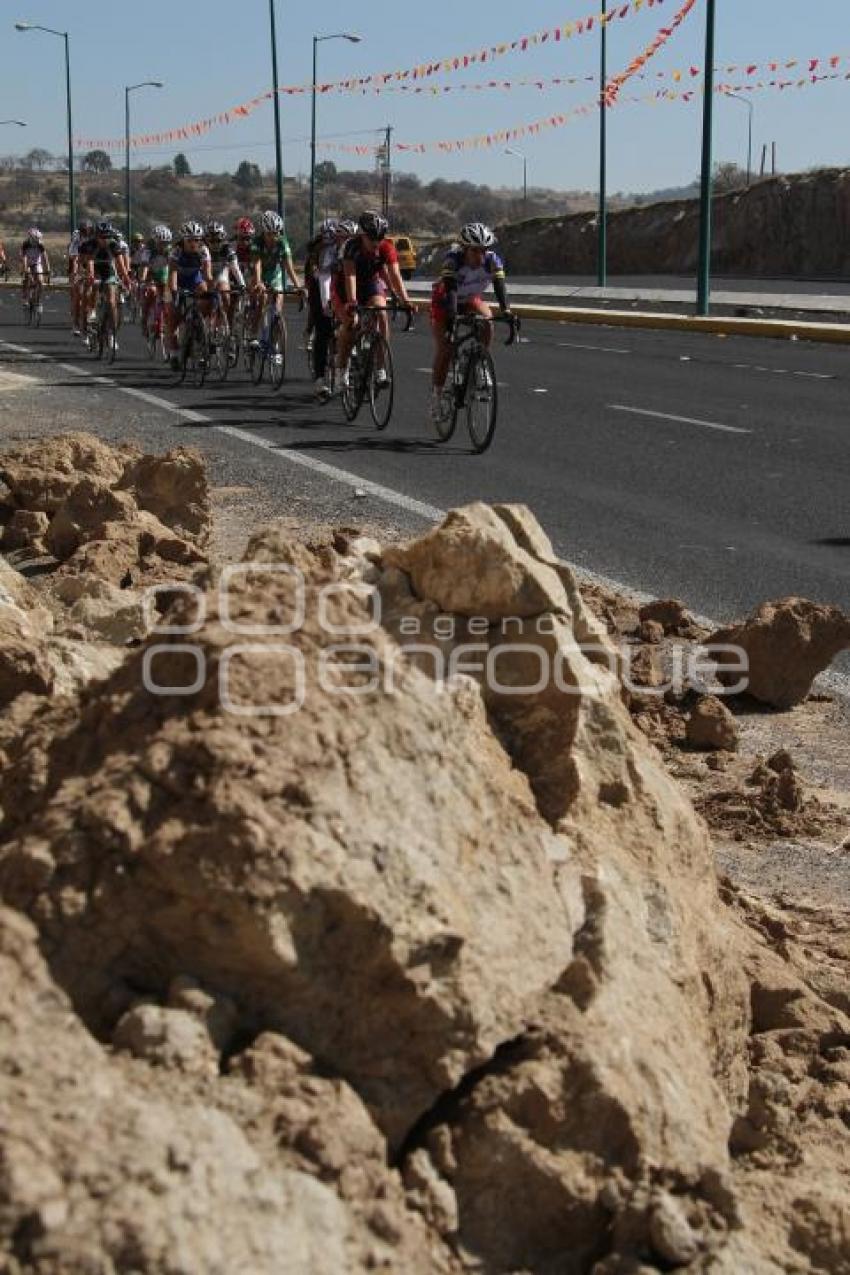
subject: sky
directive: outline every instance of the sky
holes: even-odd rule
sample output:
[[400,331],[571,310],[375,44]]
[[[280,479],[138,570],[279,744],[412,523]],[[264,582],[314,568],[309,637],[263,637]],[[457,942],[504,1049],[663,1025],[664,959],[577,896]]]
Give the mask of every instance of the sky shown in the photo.
[[[17,33],[13,21],[26,20],[70,31],[76,137],[121,137],[123,132],[124,85],[154,78],[165,88],[133,93],[133,132],[158,131],[203,118],[251,98],[271,85],[268,0],[205,0],[202,5],[174,4],[172,0],[115,1],[106,7],[78,0],[0,0],[0,117],[27,120],[27,130],[0,125],[0,155],[40,146],[58,154],[66,147],[63,42],[40,32]],[[313,35],[353,30],[362,37],[359,45],[340,40],[320,44],[319,81],[403,69],[554,27],[599,11],[599,0],[539,0],[523,5],[497,0],[460,5],[451,0],[412,5],[409,0],[374,0],[366,7],[328,0],[318,9],[302,1],[276,0],[280,81],[285,84],[309,83]],[[320,96],[319,135],[342,144],[372,143],[378,129],[392,123],[397,141],[414,142],[465,137],[526,123],[594,101],[594,86],[586,83],[568,87],[422,95]],[[843,56],[842,74],[850,72],[850,0],[717,0],[717,64]],[[688,183],[699,170],[701,103],[624,103],[609,114],[609,189],[635,192]],[[756,158],[763,142],[777,142],[778,165],[787,171],[850,162],[847,131],[850,79],[794,90],[753,93]],[[514,144],[527,155],[529,183],[563,189],[596,189],[598,173],[598,122],[590,116]],[[271,102],[248,118],[214,130],[197,143],[133,153],[138,163],[162,164],[183,148],[195,170],[232,171],[243,158],[271,168],[274,154]],[[598,69],[599,39],[595,32],[432,81],[446,84],[592,74]],[[394,156],[394,166],[429,180],[440,177],[506,186],[521,184],[523,162],[499,146],[464,153]],[[616,74],[678,10],[682,0],[666,0],[609,28],[609,68]],[[704,62],[706,0],[699,0],[690,16],[650,66],[669,72]],[[290,174],[309,171],[309,95],[282,98],[285,170]],[[715,153],[718,160],[746,160],[747,108],[740,102],[717,100]],[[319,151],[342,167],[371,167],[369,159]],[[660,83],[635,82],[624,93],[647,94]]]

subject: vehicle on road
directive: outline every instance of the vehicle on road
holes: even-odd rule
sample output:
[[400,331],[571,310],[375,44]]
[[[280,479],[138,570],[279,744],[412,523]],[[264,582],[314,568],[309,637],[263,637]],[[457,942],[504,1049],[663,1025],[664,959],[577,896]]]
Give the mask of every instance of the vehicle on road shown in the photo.
[[402,277],[406,281],[413,278],[417,264],[417,255],[414,243],[408,235],[389,235],[388,240],[395,248]]

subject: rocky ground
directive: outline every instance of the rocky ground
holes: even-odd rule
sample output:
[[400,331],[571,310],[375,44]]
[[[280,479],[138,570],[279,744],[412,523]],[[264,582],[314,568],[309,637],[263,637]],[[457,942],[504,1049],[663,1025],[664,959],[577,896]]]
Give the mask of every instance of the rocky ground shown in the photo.
[[[73,1275],[369,1271],[638,1275],[675,1269],[733,1274],[850,1272],[850,1150],[850,753],[847,706],[814,679],[850,641],[848,617],[798,598],[762,606],[737,629],[709,634],[674,599],[643,605],[575,580],[527,509],[471,505],[411,542],[390,529],[310,524],[299,513],[245,536],[250,492],[211,493],[201,456],[182,447],[160,457],[75,434],[17,442],[0,454],[0,950],[6,994],[0,1013],[0,1272]],[[711,640],[737,643],[749,654],[751,696],[729,696],[732,669],[715,663],[702,686],[676,675]]]

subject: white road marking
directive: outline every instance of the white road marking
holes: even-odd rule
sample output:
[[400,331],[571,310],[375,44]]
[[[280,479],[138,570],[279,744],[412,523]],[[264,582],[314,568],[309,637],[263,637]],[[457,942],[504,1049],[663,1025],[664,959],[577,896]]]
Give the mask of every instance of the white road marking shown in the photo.
[[825,374],[814,372],[802,371],[798,371],[793,374],[801,377],[813,379],[830,380],[837,379],[837,376],[833,374]]
[[546,388],[533,388],[532,392],[536,394],[548,394],[549,390]]
[[679,423],[683,423],[700,426],[723,432],[737,434],[752,434],[751,430],[735,427],[713,422],[646,409],[616,404],[608,404],[609,410]]
[[632,353],[631,349],[626,349],[614,347],[607,347],[589,344],[583,344],[563,341],[557,343],[559,347],[583,350],[603,352],[621,355],[628,355]]

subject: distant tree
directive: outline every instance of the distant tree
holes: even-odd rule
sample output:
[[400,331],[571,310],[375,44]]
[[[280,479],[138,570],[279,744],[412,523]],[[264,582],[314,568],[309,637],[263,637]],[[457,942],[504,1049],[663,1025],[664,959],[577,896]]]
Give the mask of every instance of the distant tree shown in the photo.
[[44,192],[44,196],[50,204],[54,211],[65,201],[66,194],[63,188],[57,185],[49,185]]
[[239,165],[233,179],[234,183],[243,190],[256,189],[262,185],[262,175],[257,164],[243,160]]
[[50,164],[53,160],[52,154],[48,151],[42,148],[34,148],[25,155],[23,163],[27,168],[42,170]]
[[322,161],[316,165],[315,174],[317,184],[326,185],[335,182],[338,177],[338,173],[337,166],[331,161]]
[[96,173],[101,173],[106,172],[112,169],[112,161],[108,153],[102,150],[95,149],[88,152],[83,156],[82,163],[82,167],[84,171]]
[[191,175],[191,168],[188,160],[185,154],[181,152],[176,155],[173,162],[174,173],[177,178],[184,178]]
[[170,189],[173,185],[174,177],[174,173],[171,167],[162,166],[149,171],[143,178],[141,184],[144,189],[149,190],[162,191]]
[[713,182],[714,190],[718,193],[727,193],[746,186],[746,172],[735,163],[727,160],[716,164],[714,169]]

